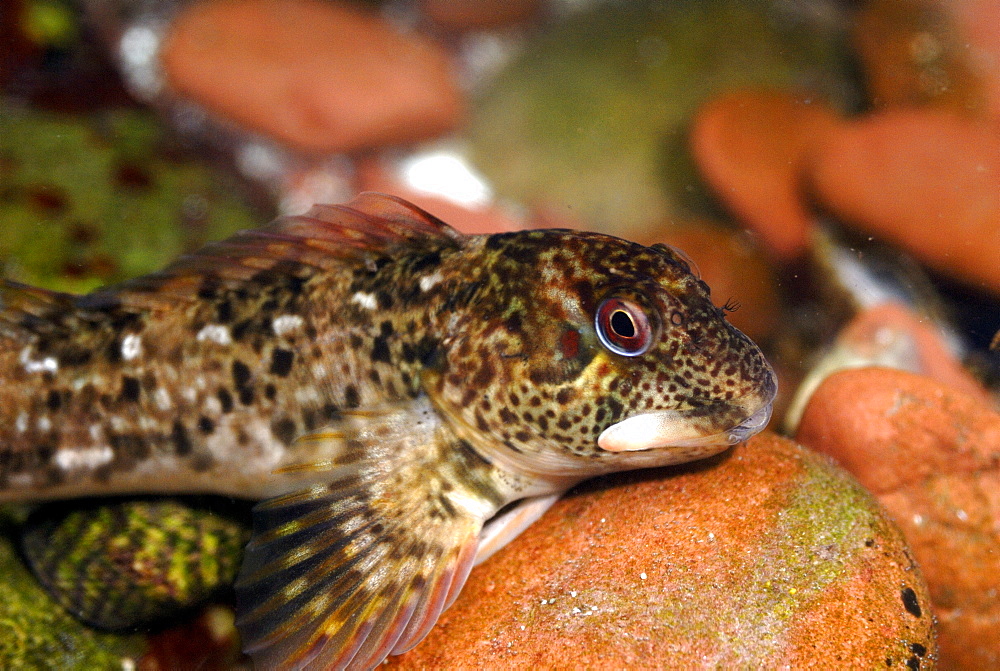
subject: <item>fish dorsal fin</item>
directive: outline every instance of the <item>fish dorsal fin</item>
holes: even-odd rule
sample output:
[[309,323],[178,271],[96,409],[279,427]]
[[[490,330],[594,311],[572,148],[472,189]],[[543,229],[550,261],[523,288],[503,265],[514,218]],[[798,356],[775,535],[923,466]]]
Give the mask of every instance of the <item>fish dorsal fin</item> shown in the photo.
[[204,288],[206,282],[222,285],[245,282],[263,273],[292,265],[303,265],[321,269],[348,259],[376,258],[402,245],[426,242],[438,246],[457,246],[464,237],[458,231],[417,206],[395,196],[374,192],[364,192],[346,204],[316,205],[305,214],[281,217],[263,228],[242,231],[224,240],[212,243],[195,252],[182,257],[159,272],[137,278],[109,289],[140,303],[157,297],[195,295]]
[[459,592],[475,559],[481,526],[503,503],[498,494],[482,487],[484,463],[442,425],[425,397],[384,408],[347,413],[336,426],[300,440],[331,443],[334,448],[320,451],[334,456],[323,462],[294,468],[314,472],[322,482],[306,490],[260,503],[254,511],[254,529],[236,587],[239,630],[257,668],[372,668],[388,655],[401,653],[420,641]]
[[76,295],[52,291],[15,282],[10,280],[0,279],[0,331],[10,334],[24,335],[24,328],[34,320],[45,321],[52,313],[72,309]]

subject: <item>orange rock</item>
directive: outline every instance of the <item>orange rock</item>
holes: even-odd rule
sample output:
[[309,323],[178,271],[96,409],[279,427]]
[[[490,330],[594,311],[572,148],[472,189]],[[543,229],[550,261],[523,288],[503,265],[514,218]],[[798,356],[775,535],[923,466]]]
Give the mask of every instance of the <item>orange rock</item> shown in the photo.
[[420,7],[424,14],[441,26],[459,30],[493,28],[526,22],[538,15],[541,3],[537,0],[421,0]]
[[810,177],[820,201],[843,220],[903,247],[928,264],[963,279],[1000,292],[1000,265],[997,261],[997,251],[1000,247],[1000,130],[994,125],[966,120],[946,112],[930,110],[898,110],[879,113],[828,134],[826,144],[818,154]]
[[186,7],[173,22],[163,45],[161,60],[168,82],[178,94],[191,98],[219,116],[309,152],[350,151],[365,147],[412,142],[438,135],[458,124],[463,104],[445,51],[426,38],[397,32],[376,16],[342,3],[313,0],[206,0]]
[[700,110],[694,118],[690,139],[693,155],[705,178],[722,200],[740,220],[758,233],[766,245],[779,257],[789,260],[805,251],[810,220],[800,191],[801,173],[805,162],[819,139],[839,124],[833,109],[824,103],[806,96],[780,92],[741,90],[716,98]]
[[939,622],[942,661],[952,668],[996,668],[1000,663],[1000,600],[998,596],[1000,569],[1000,415],[984,402],[927,377],[886,369],[869,368],[836,373],[818,388],[806,409],[796,438],[802,443],[834,457],[875,494],[901,526],[928,582]]
[[585,485],[559,503],[521,536],[473,572],[461,596],[424,641],[412,651],[389,662],[398,668],[529,668],[768,667],[860,668],[921,666],[937,657],[925,586],[897,530],[867,493],[824,459],[774,434],[764,434],[720,457],[686,467],[618,475]]
[[874,105],[881,108],[918,105],[931,105],[965,114],[985,111],[985,98],[981,78],[975,74],[967,37],[963,34],[947,5],[972,4],[967,2],[954,3],[937,0],[872,0],[864,4],[854,23],[853,40],[864,67],[870,96]]

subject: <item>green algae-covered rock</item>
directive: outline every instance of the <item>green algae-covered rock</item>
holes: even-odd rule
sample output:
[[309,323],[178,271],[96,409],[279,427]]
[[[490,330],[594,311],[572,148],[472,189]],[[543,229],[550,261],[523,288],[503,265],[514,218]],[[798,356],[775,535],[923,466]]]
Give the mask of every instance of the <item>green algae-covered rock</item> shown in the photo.
[[0,267],[7,278],[56,289],[80,292],[158,269],[182,253],[268,219],[251,213],[233,194],[234,189],[196,160],[179,158],[167,151],[155,116],[136,110],[118,110],[82,117],[19,109],[0,98]]
[[144,644],[141,637],[116,635],[98,632],[79,622],[51,600],[42,588],[20,561],[7,538],[0,537],[0,606],[0,669],[58,669],[63,670],[120,669],[141,652]]
[[686,150],[686,124],[695,108],[714,94],[742,85],[807,88],[844,106],[849,88],[842,34],[830,29],[811,26],[791,9],[795,3],[747,2],[740,0],[606,2],[537,36],[482,94],[475,107],[469,131],[473,159],[503,195],[531,204],[543,203],[588,225],[633,238],[645,224],[704,206],[705,197]]
[[932,668],[938,654],[928,589],[900,533],[869,493],[825,458],[767,432],[721,456],[684,467],[621,474],[583,485],[473,573],[463,592],[423,643],[392,662],[402,668],[874,668],[905,669]]
[[43,506],[28,519],[23,535],[23,551],[36,575],[61,605],[87,623],[107,629],[131,628],[164,619],[201,604],[234,582],[249,534],[249,516],[246,507],[158,498],[133,500],[72,502]]

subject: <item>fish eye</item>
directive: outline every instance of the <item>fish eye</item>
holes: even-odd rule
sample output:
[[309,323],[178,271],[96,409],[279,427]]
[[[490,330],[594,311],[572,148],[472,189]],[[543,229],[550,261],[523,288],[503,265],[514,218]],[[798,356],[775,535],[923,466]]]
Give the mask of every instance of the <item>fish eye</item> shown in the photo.
[[643,308],[632,302],[621,298],[607,298],[599,305],[595,317],[596,330],[603,345],[611,351],[624,356],[638,356],[647,351],[652,342],[652,329],[649,318]]

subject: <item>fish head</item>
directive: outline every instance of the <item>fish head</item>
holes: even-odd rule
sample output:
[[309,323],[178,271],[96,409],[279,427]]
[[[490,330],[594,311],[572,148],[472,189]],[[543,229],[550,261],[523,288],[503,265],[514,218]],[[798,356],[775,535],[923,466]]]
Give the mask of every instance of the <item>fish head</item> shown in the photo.
[[484,246],[482,289],[470,304],[452,360],[456,374],[449,375],[450,397],[467,425],[498,443],[535,471],[576,469],[590,473],[683,462],[717,453],[752,436],[767,424],[776,390],[775,374],[758,347],[725,319],[725,310],[714,305],[708,289],[684,254],[667,245],[644,246],[605,235],[567,231],[532,231],[491,237]]

